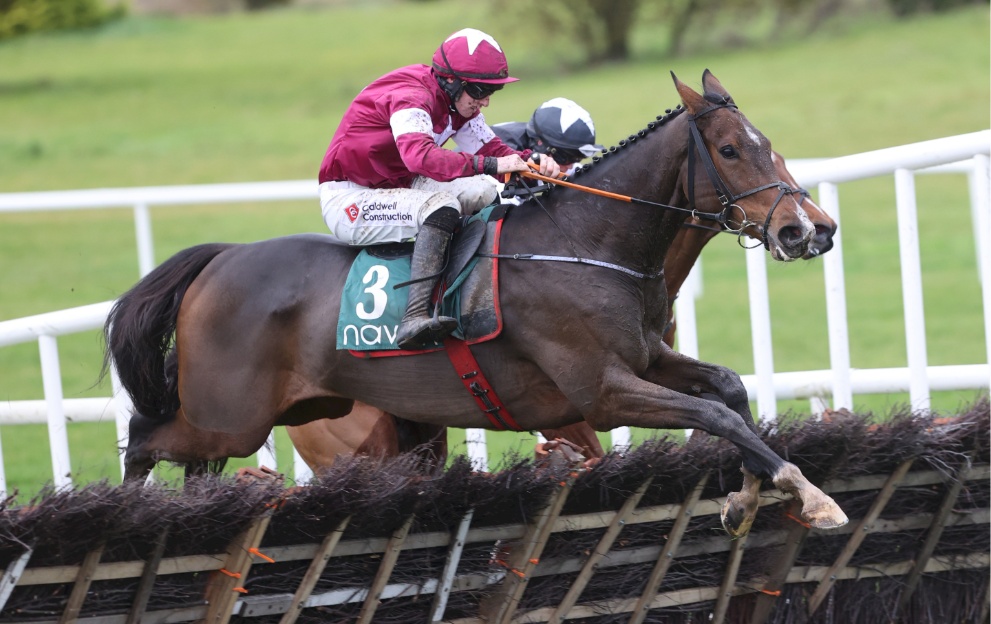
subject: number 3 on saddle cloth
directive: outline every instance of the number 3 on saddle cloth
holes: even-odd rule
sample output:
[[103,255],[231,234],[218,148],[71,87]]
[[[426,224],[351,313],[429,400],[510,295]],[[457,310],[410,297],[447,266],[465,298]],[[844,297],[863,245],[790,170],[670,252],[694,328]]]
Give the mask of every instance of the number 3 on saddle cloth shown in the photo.
[[[410,258],[413,247],[412,242],[366,247],[358,255],[350,268],[342,296],[337,335],[337,348],[363,358],[410,355],[443,349],[444,345],[440,342],[419,351],[400,350],[396,344],[396,334],[408,300],[408,287],[394,288],[410,279]],[[440,314],[459,319],[459,326],[452,335],[472,345],[497,337],[502,328],[502,319],[498,299],[498,259],[478,256],[479,251],[488,254],[499,254],[499,236],[507,206],[492,205],[473,215],[455,235],[450,248],[449,258],[441,284],[443,296]]]

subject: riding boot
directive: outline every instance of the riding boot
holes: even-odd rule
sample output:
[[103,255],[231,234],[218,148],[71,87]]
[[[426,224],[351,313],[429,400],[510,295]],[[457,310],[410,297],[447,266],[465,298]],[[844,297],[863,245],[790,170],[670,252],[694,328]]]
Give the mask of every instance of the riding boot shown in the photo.
[[460,215],[456,209],[445,207],[428,216],[416,238],[411,263],[411,280],[415,282],[410,284],[407,307],[398,329],[397,344],[401,349],[418,350],[441,340],[453,331],[458,325],[457,319],[445,316],[438,316],[436,311],[431,315],[431,301],[433,293],[445,264],[447,249]]

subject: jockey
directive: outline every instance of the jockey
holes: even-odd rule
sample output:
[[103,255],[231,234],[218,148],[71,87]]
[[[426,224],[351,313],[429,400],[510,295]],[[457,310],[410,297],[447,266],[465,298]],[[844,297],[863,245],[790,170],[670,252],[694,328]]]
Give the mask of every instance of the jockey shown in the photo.
[[[510,148],[488,128],[480,109],[489,105],[490,95],[517,79],[509,76],[506,58],[498,43],[489,34],[470,28],[451,34],[434,53],[432,65],[413,65],[394,70],[364,88],[348,108],[326,152],[319,173],[319,191],[323,216],[333,238],[346,245],[370,245],[415,239],[408,304],[398,329],[397,342],[402,349],[419,349],[446,336],[457,327],[457,319],[430,315],[432,293],[443,269],[448,245],[462,214],[473,214],[497,199],[496,183],[490,176],[529,169],[524,161],[533,152]],[[540,159],[540,173],[554,177],[561,171],[553,157]],[[446,150],[440,146],[452,137],[460,151]]]
[[515,149],[528,150],[549,155],[569,174],[577,163],[603,150],[603,146],[595,143],[596,136],[594,124],[588,111],[569,99],[558,97],[543,103],[536,109],[528,122],[507,122],[493,125],[492,128],[498,138]]

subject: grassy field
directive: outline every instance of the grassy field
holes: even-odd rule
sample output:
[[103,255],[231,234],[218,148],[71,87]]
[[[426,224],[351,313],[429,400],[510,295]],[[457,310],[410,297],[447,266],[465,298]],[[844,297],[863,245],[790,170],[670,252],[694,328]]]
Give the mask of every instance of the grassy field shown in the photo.
[[[499,93],[485,115],[490,122],[525,119],[539,102],[558,95],[570,96],[591,111],[602,143],[613,144],[678,102],[668,72],[695,86],[707,66],[720,78],[748,116],[788,158],[836,156],[989,128],[989,16],[987,6],[899,21],[868,16],[809,38],[753,49],[657,60],[664,39],[660,27],[643,25],[636,31],[633,63],[562,72],[548,52],[517,37],[478,3],[380,3],[330,10],[294,10],[186,19],[131,18],[99,31],[34,37],[0,44],[0,192],[314,178],[325,147],[350,99],[368,81],[398,65],[427,61],[440,39],[463,25],[481,25],[499,39],[520,82]],[[90,210],[60,213],[0,214],[0,320],[104,301],[118,296],[137,279],[133,220],[128,210]],[[905,354],[892,179],[886,178],[843,185],[840,190],[852,361],[855,367],[904,366]],[[918,182],[930,365],[984,362],[980,293],[965,184],[962,176],[923,176]],[[296,232],[325,230],[315,202],[155,208],[152,212],[157,262],[192,244],[209,241],[248,241]],[[753,370],[743,255],[728,237],[710,244],[704,255],[705,294],[698,302],[701,356],[747,374]],[[829,367],[821,268],[813,263],[770,265],[775,364],[781,371]],[[30,495],[49,475],[46,430],[33,426],[3,426],[0,430],[9,487]],[[107,384],[96,385],[101,345],[97,332],[59,339],[66,397],[106,396]],[[71,425],[72,465],[83,481],[117,474],[111,424]],[[42,397],[36,345],[0,348],[0,401]],[[883,412],[906,396],[858,397],[858,408]],[[966,392],[936,395],[934,407],[949,411],[974,398]],[[799,403],[781,405],[782,409],[807,410]]]

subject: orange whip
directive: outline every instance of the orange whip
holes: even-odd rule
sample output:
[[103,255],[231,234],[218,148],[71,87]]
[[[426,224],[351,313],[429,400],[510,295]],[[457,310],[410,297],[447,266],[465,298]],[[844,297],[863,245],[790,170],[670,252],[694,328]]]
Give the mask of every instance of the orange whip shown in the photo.
[[[652,206],[663,209],[686,213],[697,219],[713,220],[721,224],[725,223],[725,211],[717,214],[700,213],[693,209],[679,207],[632,197],[577,184],[543,175],[532,171],[519,171],[514,173],[524,177],[538,180],[553,184],[575,189],[584,192],[633,204]],[[533,170],[539,170],[538,165],[529,162],[525,163]],[[513,174],[507,174],[507,181],[509,176]]]
[[584,192],[622,201],[629,203],[633,203],[633,198],[626,196],[565,181],[545,176],[536,172],[540,170],[537,165],[527,162],[532,171],[523,171],[517,172],[520,176],[543,181],[549,183],[576,189]]

